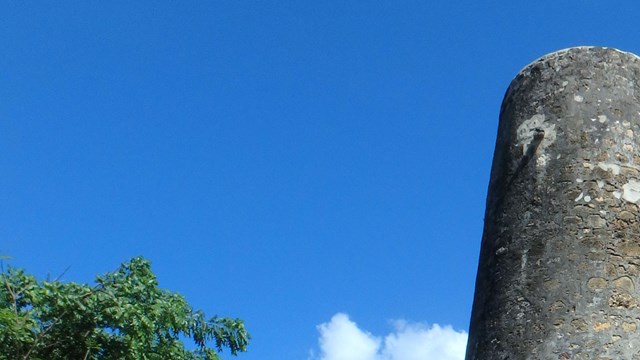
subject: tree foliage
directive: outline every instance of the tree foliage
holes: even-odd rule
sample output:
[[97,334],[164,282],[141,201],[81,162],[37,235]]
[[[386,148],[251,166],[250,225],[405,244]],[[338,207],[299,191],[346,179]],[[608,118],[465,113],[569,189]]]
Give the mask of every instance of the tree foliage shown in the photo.
[[[138,256],[121,265],[116,271],[97,277],[94,286],[56,280],[50,281],[40,281],[16,267],[2,268],[0,294],[0,360],[37,359],[47,360],[70,359],[137,359],[183,359],[187,360],[204,359],[220,359],[219,355],[225,348],[233,355],[245,351],[250,337],[241,320],[220,317],[206,318],[202,311],[194,311],[183,296],[159,288],[155,274],[151,270],[149,261]],[[196,345],[187,350],[182,340],[191,338]]]

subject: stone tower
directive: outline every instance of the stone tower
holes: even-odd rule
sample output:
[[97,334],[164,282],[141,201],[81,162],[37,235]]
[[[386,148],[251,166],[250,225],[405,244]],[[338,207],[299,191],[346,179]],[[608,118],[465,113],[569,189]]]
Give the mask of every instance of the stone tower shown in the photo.
[[640,359],[640,183],[640,57],[610,48],[577,47],[549,54],[525,67],[512,82],[503,101],[487,199],[485,220],[466,360],[533,360],[564,359],[625,360]]

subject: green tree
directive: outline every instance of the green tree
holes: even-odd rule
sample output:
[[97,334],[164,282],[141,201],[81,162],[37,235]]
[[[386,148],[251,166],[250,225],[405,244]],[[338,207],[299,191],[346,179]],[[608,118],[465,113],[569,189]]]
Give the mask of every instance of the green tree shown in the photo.
[[[47,360],[70,359],[114,359],[183,359],[187,360],[204,359],[220,359],[219,355],[225,348],[233,355],[245,351],[250,337],[240,319],[220,318],[206,318],[202,311],[194,311],[182,295],[159,289],[155,274],[151,271],[150,262],[144,258],[136,257],[121,265],[116,271],[97,277],[94,286],[56,280],[52,281],[40,281],[16,267],[2,268],[0,282],[0,360],[37,359]],[[191,338],[195,344],[191,350],[186,348],[182,340]]]

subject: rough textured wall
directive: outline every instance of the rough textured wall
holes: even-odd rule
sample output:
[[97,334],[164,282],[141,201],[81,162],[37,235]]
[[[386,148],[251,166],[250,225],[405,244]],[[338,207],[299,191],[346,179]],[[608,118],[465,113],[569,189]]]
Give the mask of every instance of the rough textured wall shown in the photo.
[[571,359],[640,359],[640,220],[640,57],[609,48],[581,47],[559,51],[543,57],[523,69],[512,82],[503,101],[487,201],[485,221],[466,360]]

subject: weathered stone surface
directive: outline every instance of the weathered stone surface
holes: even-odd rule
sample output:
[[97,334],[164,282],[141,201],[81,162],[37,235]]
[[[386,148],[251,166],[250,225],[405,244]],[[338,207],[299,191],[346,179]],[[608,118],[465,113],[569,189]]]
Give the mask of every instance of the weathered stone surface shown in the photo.
[[613,49],[580,46],[547,55],[527,66],[512,82],[503,101],[487,201],[484,229],[466,360],[573,359],[640,359],[640,338],[636,324],[640,319],[640,293],[636,285],[640,260],[640,226],[638,206],[640,202],[640,57]]

